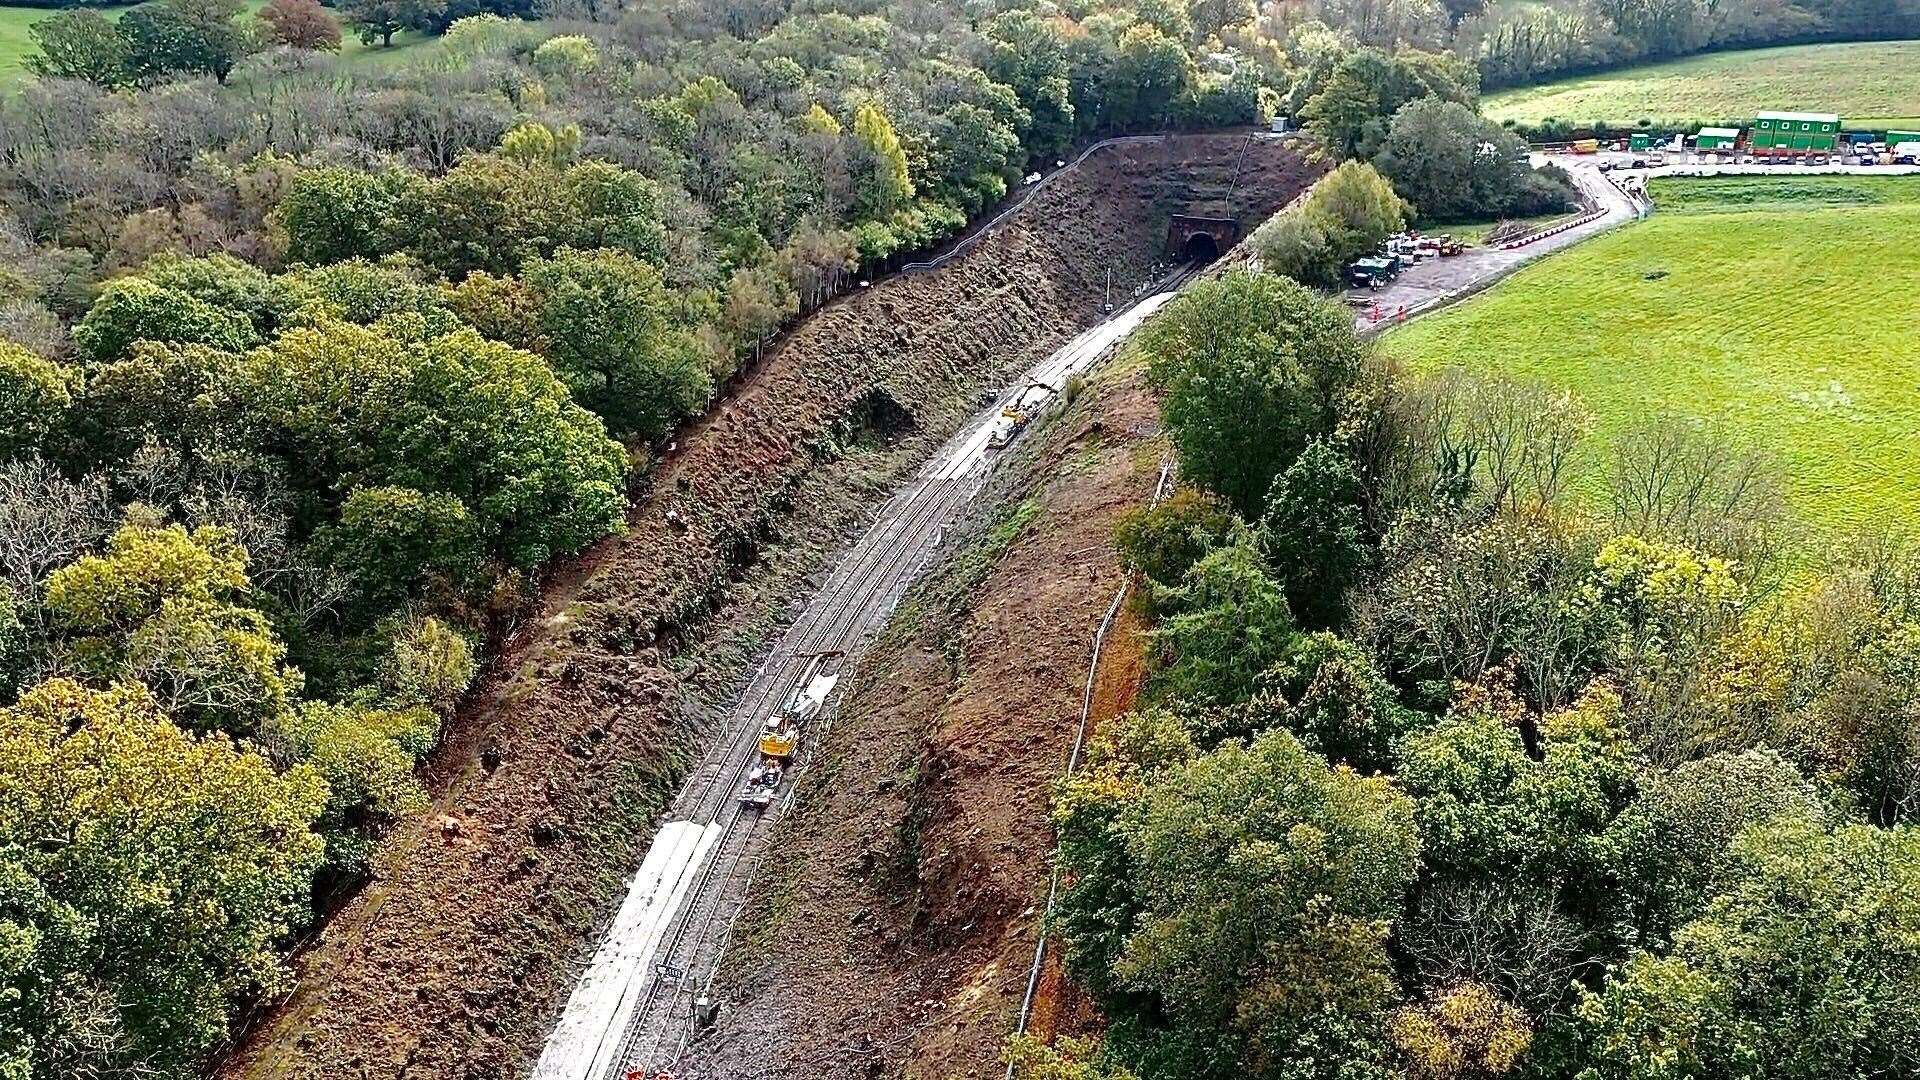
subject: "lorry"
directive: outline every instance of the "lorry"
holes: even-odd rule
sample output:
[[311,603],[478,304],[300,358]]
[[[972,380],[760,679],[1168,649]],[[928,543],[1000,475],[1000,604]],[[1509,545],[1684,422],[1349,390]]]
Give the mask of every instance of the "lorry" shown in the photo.
[[1384,257],[1365,257],[1355,260],[1347,269],[1347,280],[1353,287],[1360,288],[1377,289],[1392,280],[1395,275],[1395,265]]

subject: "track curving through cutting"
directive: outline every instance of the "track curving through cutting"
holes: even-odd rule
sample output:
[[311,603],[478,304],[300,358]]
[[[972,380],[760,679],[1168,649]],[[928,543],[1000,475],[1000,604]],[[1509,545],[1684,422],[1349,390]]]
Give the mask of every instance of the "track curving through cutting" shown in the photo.
[[[671,882],[645,885],[671,894],[639,932],[646,947],[608,937],[535,1072],[536,1080],[620,1080],[636,1072],[651,1077],[674,1068],[699,1030],[696,1003],[709,989],[759,867],[774,845],[782,811],[832,720],[834,702],[829,688],[817,714],[802,726],[800,752],[782,785],[781,798],[763,811],[747,807],[737,799],[748,772],[757,764],[760,723],[808,674],[808,656],[825,652],[842,652],[832,676],[850,668],[868,637],[881,627],[939,547],[946,531],[983,487],[996,456],[990,442],[1000,410],[1037,382],[1058,390],[1102,356],[1201,269],[1190,264],[1171,271],[1129,309],[1087,331],[1038,365],[943,446],[903,490],[880,505],[871,524],[778,642],[714,735],[668,814],[666,829],[694,829],[709,840]],[[583,1001],[599,1010],[581,1019],[573,1013]]]

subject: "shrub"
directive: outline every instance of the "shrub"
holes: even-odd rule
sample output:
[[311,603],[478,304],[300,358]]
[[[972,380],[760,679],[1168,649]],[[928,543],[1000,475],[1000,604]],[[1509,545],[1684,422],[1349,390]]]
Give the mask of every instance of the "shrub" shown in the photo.
[[1122,516],[1116,526],[1115,543],[1124,565],[1159,586],[1175,586],[1191,567],[1229,537],[1237,521],[1232,509],[1218,496],[1184,487],[1153,508],[1135,508]]

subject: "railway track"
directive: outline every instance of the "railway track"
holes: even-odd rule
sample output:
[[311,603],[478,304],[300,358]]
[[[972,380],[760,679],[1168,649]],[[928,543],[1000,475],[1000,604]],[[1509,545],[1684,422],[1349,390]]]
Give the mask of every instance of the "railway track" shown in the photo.
[[535,1080],[621,1080],[636,1073],[651,1077],[673,1070],[701,1028],[698,1003],[707,994],[759,868],[774,844],[782,812],[793,795],[795,774],[805,769],[833,719],[831,682],[816,715],[803,726],[798,754],[777,802],[763,810],[742,805],[738,797],[748,772],[757,764],[760,724],[807,675],[810,656],[831,651],[844,654],[826,675],[835,680],[855,662],[868,637],[880,628],[938,548],[944,535],[984,484],[994,459],[993,426],[1002,408],[1035,382],[1059,389],[1094,362],[1200,270],[1190,265],[1171,270],[1127,310],[1088,331],[1038,365],[941,448],[904,489],[879,507],[873,522],[776,645],[713,738],[674,802],[656,847],[671,835],[680,858],[663,878],[637,874],[633,886],[650,915],[625,928],[617,924],[578,987],[534,1072]]

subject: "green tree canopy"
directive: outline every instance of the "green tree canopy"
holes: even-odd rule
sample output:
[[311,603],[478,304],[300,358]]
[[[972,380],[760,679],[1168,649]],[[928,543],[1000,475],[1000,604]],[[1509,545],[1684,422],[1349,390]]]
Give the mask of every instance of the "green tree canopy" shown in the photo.
[[1346,609],[1346,591],[1358,581],[1370,553],[1362,516],[1363,493],[1358,475],[1348,457],[1325,439],[1314,439],[1275,481],[1267,497],[1262,527],[1268,557],[1285,587],[1290,606],[1308,628],[1328,628],[1337,625]]
[[533,258],[522,272],[536,305],[534,337],[537,350],[550,361],[577,401],[601,416],[615,436],[635,434],[652,439],[667,433],[674,423],[704,406],[714,390],[703,352],[675,313],[673,297],[665,287],[656,268],[626,252],[610,249],[583,251],[563,249],[552,258]]
[[0,1035],[0,1062],[15,1076],[159,1073],[190,1076],[203,1053],[225,1037],[231,1011],[241,998],[283,985],[278,946],[306,918],[310,878],[320,862],[322,841],[312,830],[326,797],[325,785],[308,769],[277,775],[264,759],[219,737],[195,737],[167,722],[146,692],[129,686],[100,692],[57,680],[40,685],[0,712]]
[[1702,916],[1679,929],[1669,955],[1641,954],[1614,970],[1600,990],[1584,995],[1578,1009],[1581,1076],[1601,1080],[1678,1077],[1718,1080],[1757,1076],[1793,1080],[1905,1075],[1920,1062],[1920,830],[1849,825],[1830,832],[1803,817],[1788,817],[1748,830],[1733,846],[1732,878]]
[[915,191],[904,149],[890,119],[876,102],[864,102],[854,112],[852,135],[861,150],[857,163],[856,189],[858,212],[869,218],[884,219],[903,207],[913,198]]
[[47,437],[66,423],[78,381],[75,373],[20,346],[0,339],[0,415],[8,419],[0,430],[0,460],[44,447]]
[[1456,101],[1429,96],[1405,103],[1392,117],[1386,141],[1374,161],[1401,196],[1410,201],[1424,222],[1508,216],[1523,217],[1565,210],[1573,204],[1572,188],[1530,168],[1526,141]]
[[416,174],[397,169],[374,173],[336,166],[321,166],[298,171],[274,213],[287,235],[289,261],[319,265],[356,257],[370,259],[389,253],[395,243],[388,238],[404,193],[425,182]]
[[[1384,946],[1388,929],[1418,864],[1419,844],[1412,804],[1386,781],[1330,766],[1284,731],[1187,759],[1161,763],[1144,785],[1106,764],[1067,794],[1062,809],[1063,865],[1072,883],[1060,904],[1069,950],[1089,950],[1082,964],[1111,948],[1111,994],[1145,996],[1154,1021],[1117,1023],[1112,1039],[1139,1043],[1148,1076],[1336,1077],[1380,1059],[1394,985]],[[1088,938],[1075,931],[1108,920],[1114,930]]]
[[638,173],[603,161],[586,161],[561,167],[545,160],[523,161],[496,154],[472,154],[441,177],[407,186],[392,213],[391,250],[404,251],[453,279],[475,269],[510,274],[534,256],[550,256],[564,246],[578,249],[615,248],[659,265],[664,261],[665,235],[659,187]]
[[39,50],[27,58],[26,65],[37,74],[54,78],[81,79],[110,89],[130,84],[136,78],[129,64],[128,41],[114,21],[93,8],[75,8],[35,20],[26,31]]
[[1125,564],[1159,586],[1177,586],[1189,569],[1209,552],[1225,543],[1239,522],[1230,507],[1216,496],[1191,488],[1181,488],[1155,507],[1140,507],[1123,514],[1115,528],[1115,543]]
[[418,316],[393,316],[370,328],[333,321],[287,331],[273,344],[247,354],[230,389],[237,430],[280,453],[296,490],[318,501],[321,522],[333,516],[335,492],[362,487],[401,487],[460,500],[486,549],[516,566],[537,567],[557,555],[577,550],[620,525],[625,507],[625,452],[607,437],[600,421],[574,403],[546,363],[531,354],[481,337],[469,329],[430,337]]
[[1410,209],[1372,165],[1352,161],[1341,164],[1317,183],[1302,205],[1275,217],[1258,229],[1253,238],[1266,268],[1308,284],[1330,289],[1341,285],[1344,268],[1355,258],[1374,250],[1383,240],[1404,229]]
[[380,613],[426,591],[436,580],[457,590],[469,584],[479,569],[484,552],[479,531],[467,506],[455,496],[393,486],[357,487],[344,499],[337,522],[319,529],[315,546],[352,583],[358,603],[365,612]]
[[135,79],[151,83],[177,73],[206,74],[223,83],[250,45],[250,38],[238,21],[245,9],[242,0],[155,0],[126,11],[117,25],[127,44],[127,63]]
[[247,316],[135,275],[115,280],[107,286],[72,333],[83,357],[91,363],[104,363],[122,358],[136,341],[147,341],[177,344],[199,344],[234,353],[253,345],[258,338]]
[[394,34],[407,29],[428,30],[447,9],[447,0],[347,0],[341,6],[342,16],[347,24],[357,29],[361,41],[368,45],[378,40],[383,47],[390,47]]
[[189,531],[182,526],[154,527],[130,523],[113,534],[104,553],[85,556],[50,576],[46,588],[46,604],[62,627],[85,633],[126,632],[157,613],[168,600],[218,601],[244,595],[248,588],[247,555],[227,529],[209,526]]
[[1254,545],[1244,542],[1213,549],[1184,574],[1178,587],[1163,591],[1155,603],[1165,613],[1150,635],[1166,659],[1153,680],[1158,693],[1196,704],[1233,704],[1250,698],[1262,673],[1283,655],[1296,629],[1280,585],[1267,572]]
[[1647,779],[1641,796],[1614,826],[1621,852],[1620,877],[1634,900],[1630,911],[1636,940],[1649,948],[1662,947],[1681,924],[1699,915],[1711,896],[1727,883],[1736,866],[1732,844],[1747,828],[1785,817],[1820,820],[1823,810],[1814,787],[1792,765],[1770,750],[1749,750],[1690,761]]
[[1341,396],[1357,377],[1364,354],[1346,311],[1317,297],[1299,285],[1275,275],[1238,271],[1188,289],[1139,332],[1138,347],[1146,357],[1152,379],[1164,391],[1163,413],[1186,476],[1226,497],[1244,517],[1258,518],[1276,478],[1291,465],[1314,436],[1331,432]]
[[1104,115],[1110,127],[1125,130],[1151,129],[1163,125],[1188,98],[1198,78],[1193,61],[1178,39],[1144,23],[1131,28],[1121,36],[1108,82]]
[[1408,49],[1392,53],[1368,46],[1351,52],[1334,65],[1299,111],[1307,130],[1317,138],[1323,150],[1338,159],[1372,156],[1386,139],[1389,120],[1405,103],[1429,96],[1472,106],[1478,101],[1478,74],[1460,58]]

